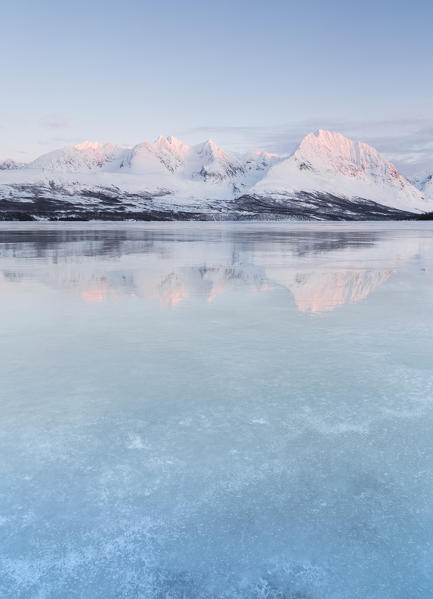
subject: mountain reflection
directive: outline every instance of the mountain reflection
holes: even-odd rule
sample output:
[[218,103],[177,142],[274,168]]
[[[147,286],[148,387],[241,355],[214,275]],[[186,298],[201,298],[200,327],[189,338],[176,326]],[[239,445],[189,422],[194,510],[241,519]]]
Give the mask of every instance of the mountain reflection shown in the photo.
[[84,228],[64,224],[44,228],[0,229],[0,255],[1,289],[29,280],[49,288],[71,292],[86,303],[99,303],[127,296],[158,301],[160,305],[174,307],[195,297],[210,304],[223,295],[268,292],[282,289],[290,293],[299,311],[315,313],[332,311],[339,306],[359,302],[365,299],[408,262],[420,256],[427,244],[431,250],[431,237],[421,235],[418,240],[403,234],[393,235],[393,229],[342,228],[326,226],[260,225],[219,226],[165,225],[124,228],[91,226]]
[[348,303],[355,303],[364,299],[391,276],[396,271],[390,270],[382,272],[366,270],[367,271],[348,271],[325,273],[320,272],[304,273],[298,273],[294,282],[290,287],[295,299],[297,307],[303,312],[309,311],[313,313],[332,310],[341,305]]

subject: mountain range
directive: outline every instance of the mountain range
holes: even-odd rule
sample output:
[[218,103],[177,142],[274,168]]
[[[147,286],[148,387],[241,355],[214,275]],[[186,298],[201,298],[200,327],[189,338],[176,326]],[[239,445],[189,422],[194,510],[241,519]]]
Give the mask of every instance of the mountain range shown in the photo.
[[24,220],[47,219],[87,220],[91,219],[120,220],[128,219],[145,220],[273,219],[280,218],[327,220],[359,220],[412,217],[433,211],[433,175],[410,182],[394,166],[369,145],[351,140],[336,132],[319,130],[306,136],[293,154],[284,156],[259,151],[244,153],[229,152],[220,148],[211,140],[190,147],[174,137],[160,137],[152,143],[143,142],[132,147],[86,142],[47,153],[26,164],[6,160],[0,164],[0,218]]

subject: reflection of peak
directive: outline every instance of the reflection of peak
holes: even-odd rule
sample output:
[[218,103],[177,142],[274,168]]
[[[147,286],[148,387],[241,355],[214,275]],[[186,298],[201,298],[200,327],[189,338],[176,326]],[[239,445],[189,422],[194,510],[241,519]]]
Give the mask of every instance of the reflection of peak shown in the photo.
[[210,284],[210,289],[206,301],[211,302],[218,296],[230,291],[240,290],[254,292],[260,291],[267,286],[267,278],[265,273],[262,269],[250,264],[240,265],[222,266],[215,267],[206,271],[206,277]]
[[80,294],[82,299],[86,302],[91,303],[96,303],[101,302],[107,299],[108,291],[107,286],[107,282],[103,279],[98,281],[94,281],[90,282],[87,286],[82,289]]
[[364,299],[391,276],[395,271],[391,270],[385,271],[360,270],[360,271],[324,272],[319,271],[304,273],[297,273],[289,287],[294,296],[297,306],[301,312],[312,312],[331,311],[338,306],[348,303],[355,303]]
[[74,274],[71,281],[61,280],[61,285],[65,287],[78,288],[82,299],[87,302],[95,303],[124,295],[136,296],[146,298],[157,298],[162,305],[175,306],[189,297],[197,297],[210,303],[218,297],[227,293],[240,292],[255,293],[280,288],[287,288],[293,295],[298,309],[303,312],[328,312],[343,304],[359,302],[364,299],[396,271],[348,270],[335,272],[311,271],[293,271],[284,282],[279,282],[268,276],[263,268],[250,264],[227,265],[205,265],[174,270],[160,278],[142,279],[141,274],[137,277],[121,275],[113,271],[103,276],[80,277]]
[[245,291],[260,291],[269,288],[267,277],[261,268],[249,265],[224,266],[218,265],[212,266],[205,265],[198,267],[185,268],[171,273],[163,278],[158,286],[158,295],[162,304],[177,304],[187,297],[196,296],[211,302],[218,296],[228,292],[240,290]]
[[[174,228],[163,226],[116,228],[99,226],[86,228],[28,228],[24,237],[20,228],[4,229],[1,234],[0,253],[0,282],[9,288],[28,280],[56,289],[63,289],[89,302],[98,302],[126,296],[156,300],[165,305],[174,305],[188,298],[209,302],[222,295],[230,296],[229,301],[237,301],[236,296],[278,289],[278,295],[304,312],[329,311],[345,303],[359,302],[371,294],[395,272],[411,259],[430,252],[432,241],[429,236],[414,236],[410,229],[369,227],[351,229],[335,226],[317,228],[245,225],[221,229],[212,227],[207,230],[189,225]],[[28,261],[29,256],[38,256],[38,268]],[[11,260],[21,268],[11,270]]]
[[159,297],[162,304],[175,305],[179,303],[189,295],[182,278],[178,274],[173,272],[166,276],[161,282],[159,288]]

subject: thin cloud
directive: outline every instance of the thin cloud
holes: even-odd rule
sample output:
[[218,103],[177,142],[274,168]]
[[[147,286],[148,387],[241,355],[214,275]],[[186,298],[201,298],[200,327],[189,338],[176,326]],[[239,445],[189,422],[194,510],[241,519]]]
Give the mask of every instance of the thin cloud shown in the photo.
[[374,147],[397,166],[406,176],[414,176],[426,170],[433,171],[433,118],[408,118],[371,121],[347,121],[335,119],[324,119],[316,118],[306,121],[267,126],[205,126],[189,129],[181,133],[196,142],[211,136],[220,146],[239,151],[255,149],[283,154],[292,153],[305,135],[319,128],[337,131],[350,138],[364,142]]
[[43,139],[39,139],[37,143],[40,145],[53,147],[61,145],[63,146],[72,145],[79,143],[83,141],[82,137],[70,137],[72,136],[64,137],[57,136]]
[[52,130],[63,129],[69,128],[71,125],[70,121],[66,118],[53,116],[48,116],[43,118],[41,123],[44,128]]

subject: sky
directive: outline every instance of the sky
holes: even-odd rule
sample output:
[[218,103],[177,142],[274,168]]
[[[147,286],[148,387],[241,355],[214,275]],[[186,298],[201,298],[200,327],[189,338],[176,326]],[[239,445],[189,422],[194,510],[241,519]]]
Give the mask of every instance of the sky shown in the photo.
[[185,143],[197,143],[211,137],[218,144],[232,150],[257,149],[289,153],[305,134],[318,128],[331,129],[373,145],[407,172],[433,165],[433,3],[429,0],[324,1],[256,0],[197,0],[152,2],[145,0],[15,0],[2,5],[1,62],[0,159],[10,157],[26,162],[47,151],[87,140],[131,145],[156,138],[159,134],[179,136]]

